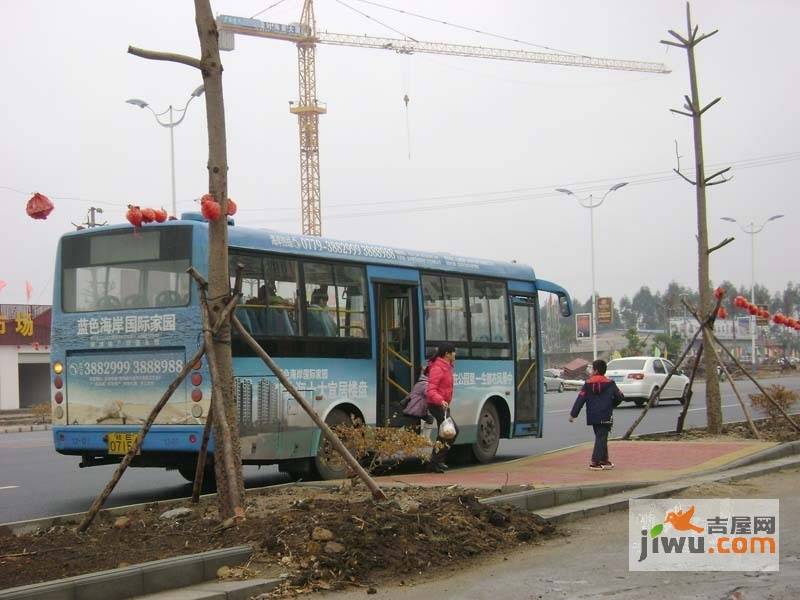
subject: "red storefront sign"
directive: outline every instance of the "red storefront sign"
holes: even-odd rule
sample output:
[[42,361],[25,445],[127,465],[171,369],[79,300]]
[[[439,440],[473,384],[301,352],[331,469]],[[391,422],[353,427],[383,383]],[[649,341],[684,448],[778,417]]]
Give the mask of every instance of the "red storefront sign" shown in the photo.
[[50,346],[51,310],[50,305],[28,305],[0,304],[0,345],[4,346],[17,345],[15,346],[30,345]]

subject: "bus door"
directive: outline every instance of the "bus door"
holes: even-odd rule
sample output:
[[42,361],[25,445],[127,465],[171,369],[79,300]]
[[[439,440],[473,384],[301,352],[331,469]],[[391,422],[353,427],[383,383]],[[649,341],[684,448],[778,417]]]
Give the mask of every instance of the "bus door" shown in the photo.
[[538,384],[540,367],[537,350],[537,334],[536,301],[535,297],[513,297],[515,336],[515,413],[514,436],[541,435],[541,410],[539,390]]
[[398,404],[411,390],[414,385],[419,363],[418,341],[416,333],[418,286],[390,283],[375,283],[377,303],[378,330],[378,402],[376,415],[376,423],[382,426],[398,412]]

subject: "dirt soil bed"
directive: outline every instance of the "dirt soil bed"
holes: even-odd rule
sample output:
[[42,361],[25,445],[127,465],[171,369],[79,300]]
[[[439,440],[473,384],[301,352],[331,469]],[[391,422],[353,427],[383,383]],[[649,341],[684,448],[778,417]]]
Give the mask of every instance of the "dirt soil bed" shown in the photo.
[[[351,585],[368,586],[382,578],[423,573],[432,565],[439,569],[467,558],[538,541],[558,534],[552,525],[537,515],[509,507],[485,506],[478,502],[474,492],[467,490],[418,488],[390,491],[388,502],[374,502],[363,488],[346,482],[341,488],[323,489],[297,487],[263,491],[248,495],[245,521],[220,525],[214,499],[168,506],[153,504],[120,517],[101,513],[87,533],[77,534],[73,527],[57,526],[18,538],[0,528],[0,589],[104,570],[149,561],[239,545],[252,545],[255,554],[246,567],[224,571],[223,577],[240,578],[286,574],[288,583],[274,595],[288,595],[320,589],[337,589]],[[191,509],[184,517],[164,519],[160,515],[176,507]]]
[[[662,440],[713,439],[725,438],[742,439],[755,439],[746,422],[723,424],[722,429],[722,435],[711,434],[704,428],[685,429],[680,435],[673,432],[668,433],[646,434],[634,437],[641,440]],[[800,434],[783,417],[775,419],[771,418],[755,419],[754,423],[763,441],[783,442],[800,440]],[[800,415],[794,414],[791,418],[800,425]]]

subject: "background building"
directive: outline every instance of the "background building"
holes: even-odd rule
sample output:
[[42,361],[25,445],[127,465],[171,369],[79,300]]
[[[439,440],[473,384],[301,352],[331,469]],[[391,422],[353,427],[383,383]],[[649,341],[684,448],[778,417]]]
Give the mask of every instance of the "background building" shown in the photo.
[[0,410],[12,410],[50,402],[50,379],[49,372],[50,348],[51,307],[47,305],[26,305],[0,304]]

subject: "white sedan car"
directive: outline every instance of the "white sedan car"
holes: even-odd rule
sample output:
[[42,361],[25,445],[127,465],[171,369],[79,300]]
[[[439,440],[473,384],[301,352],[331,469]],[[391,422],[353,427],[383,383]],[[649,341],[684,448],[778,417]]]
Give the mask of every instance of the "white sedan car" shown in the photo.
[[561,372],[556,369],[545,369],[543,373],[545,392],[548,392],[554,390],[560,393],[564,391],[565,387],[565,383],[561,376]]
[[[625,396],[625,400],[634,402],[637,406],[642,407],[648,400],[651,406],[655,406],[662,400],[676,400],[683,405],[688,391],[689,378],[679,372],[672,376],[665,389],[664,384],[668,374],[673,368],[673,364],[665,359],[653,357],[640,356],[616,359],[609,362],[607,368],[606,376],[615,382]],[[657,390],[661,390],[657,401],[655,397]]]

